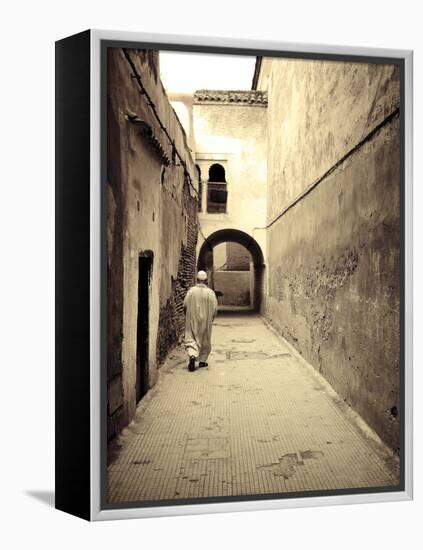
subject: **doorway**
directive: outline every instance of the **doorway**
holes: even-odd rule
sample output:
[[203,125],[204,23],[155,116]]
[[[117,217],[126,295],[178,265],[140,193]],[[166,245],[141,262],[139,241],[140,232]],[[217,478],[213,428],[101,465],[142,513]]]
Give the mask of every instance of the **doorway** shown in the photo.
[[149,293],[153,260],[152,253],[144,253],[139,256],[138,277],[138,303],[137,326],[137,343],[136,366],[136,403],[147,393],[149,386]]

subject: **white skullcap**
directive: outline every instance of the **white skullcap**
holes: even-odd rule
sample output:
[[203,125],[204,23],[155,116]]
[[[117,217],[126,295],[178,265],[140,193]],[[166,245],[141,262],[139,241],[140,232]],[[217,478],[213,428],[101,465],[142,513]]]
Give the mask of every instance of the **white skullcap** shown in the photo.
[[201,270],[197,272],[197,280],[203,281],[207,279],[207,273],[205,271]]

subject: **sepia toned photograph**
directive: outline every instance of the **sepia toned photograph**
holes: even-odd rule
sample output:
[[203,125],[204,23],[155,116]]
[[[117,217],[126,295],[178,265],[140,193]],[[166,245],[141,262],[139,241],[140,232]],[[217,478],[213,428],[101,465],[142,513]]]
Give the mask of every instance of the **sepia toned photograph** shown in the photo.
[[313,55],[259,55],[173,47],[150,49],[119,45],[104,47],[103,116],[105,316],[103,390],[104,507],[152,506],[398,491],[403,487],[404,420],[402,315],[403,311],[403,192],[402,62],[393,59]]

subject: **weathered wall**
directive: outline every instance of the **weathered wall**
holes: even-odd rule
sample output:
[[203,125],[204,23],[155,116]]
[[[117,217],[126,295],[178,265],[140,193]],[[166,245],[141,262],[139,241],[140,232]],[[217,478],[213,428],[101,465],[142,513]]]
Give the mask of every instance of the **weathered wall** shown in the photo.
[[215,270],[244,271],[248,271],[251,260],[251,254],[244,246],[235,242],[226,242],[214,247],[213,252],[213,265]]
[[[162,217],[162,233],[165,242],[162,243],[162,284],[160,296],[167,297],[166,302],[163,298],[160,313],[156,355],[158,364],[163,361],[171,347],[180,341],[184,328],[184,317],[183,302],[188,289],[194,284],[196,277],[196,248],[198,232],[197,217],[197,203],[186,191],[183,196],[183,208],[182,212],[168,204],[169,197],[165,197],[164,211],[166,215]],[[178,223],[185,227],[185,237],[181,242],[181,246],[177,274],[175,279],[174,269],[169,269],[168,254],[172,252],[172,239],[170,235]],[[166,213],[176,213],[174,221]],[[178,214],[185,216],[185,221],[178,220]]]
[[220,270],[225,270],[227,267],[227,243],[223,243],[214,247],[211,252],[213,260],[212,264],[215,271]]
[[192,151],[195,151],[195,145],[193,123],[193,103],[194,101],[193,94],[171,92],[167,91],[167,95],[176,114],[186,133],[188,145]]
[[248,271],[251,260],[251,256],[247,249],[238,243],[229,242],[226,244],[227,248],[227,270],[238,271]]
[[214,274],[214,289],[217,291],[222,292],[222,295],[218,297],[218,302],[220,305],[241,306],[250,306],[250,275],[249,271],[216,271]]
[[[138,261],[140,254],[149,253],[154,258],[149,290],[148,386],[152,386],[156,381],[158,365],[180,336],[183,319],[182,303],[186,290],[194,281],[197,226],[196,172],[184,132],[167,98],[159,78],[157,52],[129,50],[125,53],[122,49],[108,49],[108,190],[107,213],[108,245],[108,408],[109,418],[108,437],[113,437],[131,420],[136,408],[136,372],[138,293]],[[131,76],[137,72],[141,83],[154,105],[162,126],[154,115],[145,95],[140,93],[139,81]],[[168,138],[175,142],[175,147],[181,158],[176,157]]]
[[330,382],[338,392],[379,434],[396,451],[399,447],[399,300],[400,296],[399,205],[400,176],[399,75],[395,66],[295,60],[264,60],[258,82],[258,89],[267,89],[269,94],[268,207],[268,296],[266,302],[266,317]]
[[[256,239],[266,257],[266,243],[265,232],[253,229],[265,226],[266,218],[267,146],[267,101],[260,94],[255,98],[255,92],[213,92],[196,92],[193,108],[193,127],[195,142],[195,159],[200,168],[203,182],[203,208],[198,217],[201,227],[197,251],[207,236],[220,229],[232,228],[244,231]],[[226,213],[207,213],[205,207],[207,194],[206,187],[209,167],[215,163],[223,164],[226,175],[228,196]]]

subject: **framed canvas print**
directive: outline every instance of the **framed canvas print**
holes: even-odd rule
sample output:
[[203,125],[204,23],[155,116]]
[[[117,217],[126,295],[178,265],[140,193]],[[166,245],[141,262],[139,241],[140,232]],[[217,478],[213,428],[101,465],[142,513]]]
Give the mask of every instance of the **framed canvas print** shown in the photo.
[[412,52],[406,51],[145,34],[90,30],[56,42],[56,507],[89,520],[112,519],[411,499],[412,489]]

